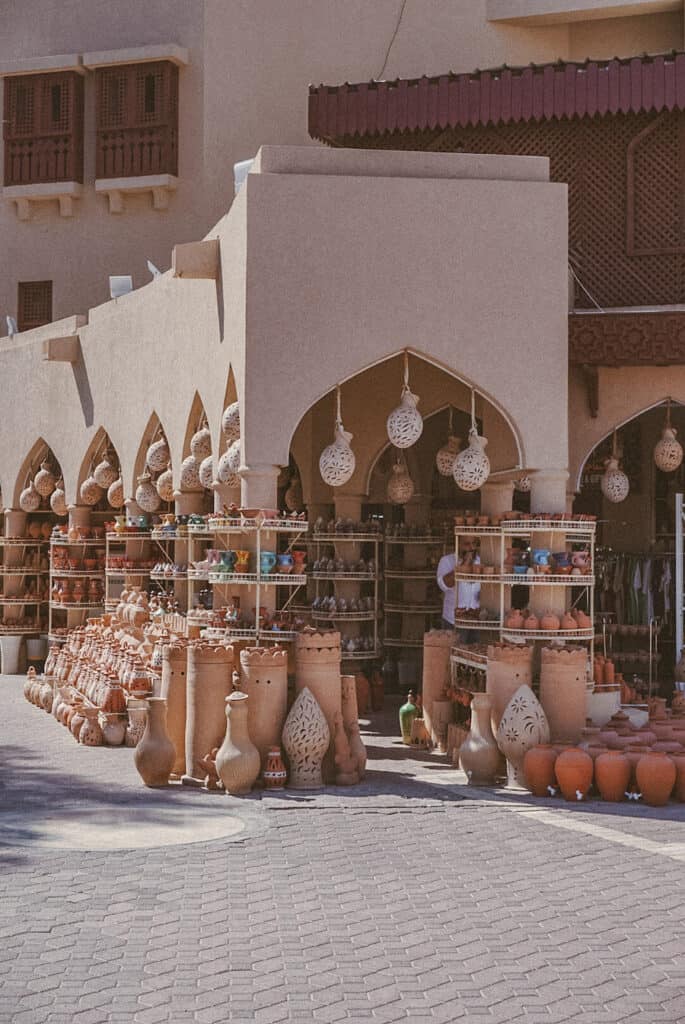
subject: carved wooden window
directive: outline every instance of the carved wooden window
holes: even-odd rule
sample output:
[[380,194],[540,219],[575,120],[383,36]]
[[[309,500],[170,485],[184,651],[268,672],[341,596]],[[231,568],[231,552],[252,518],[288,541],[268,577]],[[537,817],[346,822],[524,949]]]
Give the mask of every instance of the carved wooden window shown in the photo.
[[96,177],[111,178],[177,173],[178,103],[178,68],[168,60],[138,64],[104,68],[96,70],[97,144]]
[[9,77],[4,80],[4,185],[9,186],[66,181],[83,181],[83,78],[74,71],[46,74]]
[[17,323],[20,331],[25,331],[52,322],[52,281],[31,281],[18,283]]
[[685,253],[685,120],[680,112],[665,112],[650,122],[629,144],[627,154],[627,251],[629,256],[648,256]]

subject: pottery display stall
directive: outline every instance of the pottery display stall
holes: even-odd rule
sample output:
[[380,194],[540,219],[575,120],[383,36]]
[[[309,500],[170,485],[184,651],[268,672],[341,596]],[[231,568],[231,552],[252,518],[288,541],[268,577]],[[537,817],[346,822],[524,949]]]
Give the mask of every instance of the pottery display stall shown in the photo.
[[271,748],[279,745],[287,711],[287,686],[288,652],[277,647],[269,648],[249,647],[240,651],[240,689],[250,697],[247,707],[249,737],[258,750],[263,765]]
[[213,749],[221,746],[226,730],[225,700],[231,692],[234,661],[233,647],[201,641],[190,642],[188,649],[186,693],[185,770],[181,780],[184,785],[202,786],[207,774],[201,760]]

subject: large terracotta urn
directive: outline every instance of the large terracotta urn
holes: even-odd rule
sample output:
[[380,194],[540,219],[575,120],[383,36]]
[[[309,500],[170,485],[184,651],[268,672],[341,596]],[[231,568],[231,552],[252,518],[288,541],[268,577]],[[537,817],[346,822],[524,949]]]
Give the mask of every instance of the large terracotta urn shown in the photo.
[[187,677],[188,645],[185,640],[180,639],[162,646],[161,697],[167,701],[167,731],[176,751],[176,756],[171,775],[181,778],[185,769],[186,706],[187,698]]
[[459,757],[461,769],[467,774],[469,785],[491,786],[495,784],[498,776],[502,774],[502,758],[493,735],[491,725],[492,699],[489,694],[476,694],[471,703],[471,726],[468,734],[460,749]]
[[554,648],[544,646],[541,651],[540,692],[540,700],[549,724],[552,741],[566,740],[576,744],[581,738],[587,715],[587,649],[578,647]]
[[507,762],[507,780],[509,786],[520,787],[524,786],[523,763],[526,752],[530,749],[543,743],[547,743],[550,737],[548,723],[541,705],[530,687],[524,684],[518,688],[507,704],[497,729],[496,741]]
[[336,775],[335,754],[333,747],[336,717],[342,710],[342,696],[340,666],[341,662],[340,633],[333,631],[320,631],[309,627],[298,634],[295,646],[295,670],[296,674],[295,689],[299,695],[306,687],[316,700],[327,722],[329,733],[329,747],[325,754],[323,768],[324,783],[333,783]]
[[187,785],[202,786],[207,775],[202,759],[214,749],[222,745],[226,727],[225,700],[232,690],[232,677],[234,654],[232,647],[195,641],[189,646],[187,680],[185,750],[185,772],[181,781]]
[[685,802],[685,751],[681,754],[674,754],[671,758],[676,768],[676,780],[673,795],[678,802]]
[[552,791],[556,789],[556,778],[554,770],[554,766],[558,755],[556,749],[551,744],[540,744],[526,751],[523,761],[523,774],[526,786],[534,796],[545,797],[552,795]]
[[532,687],[532,668],[533,646],[494,644],[488,646],[487,653],[488,661],[487,668],[486,691],[492,697],[492,730],[497,731],[504,711],[513,695],[523,685]]
[[249,732],[249,702],[252,698],[245,692],[235,691],[225,698],[225,711],[227,722],[224,740],[216,755],[216,771],[223,784],[226,791],[232,795],[244,795],[250,792],[260,772],[261,764],[261,757],[258,749],[251,739]]
[[298,695],[286,719],[282,735],[283,745],[289,760],[289,786],[294,789],[319,789],[323,786],[322,763],[330,743],[331,736],[325,715],[311,691],[306,686]]
[[578,748],[567,748],[558,755],[555,764],[555,774],[563,795],[565,799],[573,802],[584,799],[589,791],[593,776],[593,761],[588,753]]
[[287,712],[287,651],[274,646],[270,648],[247,647],[240,652],[241,678],[240,689],[251,697],[247,707],[249,735],[258,750],[263,765],[271,748],[280,746],[281,735]]
[[603,800],[614,802],[619,802],[624,799],[630,782],[631,772],[631,764],[629,759],[618,750],[611,750],[599,755],[594,762],[595,783]]
[[151,697],[147,699],[148,711],[145,730],[141,739],[135,748],[134,761],[137,769],[146,786],[151,787],[159,787],[166,786],[175,761],[175,748],[166,731],[166,701],[162,698]]
[[422,689],[423,715],[427,730],[431,735],[434,745],[438,743],[437,735],[433,735],[432,707],[433,701],[441,699],[449,682],[449,669],[451,648],[455,641],[455,634],[449,630],[430,630],[423,635],[423,660]]
[[638,762],[636,770],[636,776],[638,788],[645,803],[651,806],[662,806],[667,803],[676,783],[677,775],[676,765],[666,753],[653,751],[645,754]]

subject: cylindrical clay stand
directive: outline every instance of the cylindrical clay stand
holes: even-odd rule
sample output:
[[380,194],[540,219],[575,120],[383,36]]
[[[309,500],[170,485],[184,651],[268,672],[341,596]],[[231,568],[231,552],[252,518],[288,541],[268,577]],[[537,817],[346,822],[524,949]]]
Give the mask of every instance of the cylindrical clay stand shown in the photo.
[[176,753],[172,775],[181,778],[185,769],[186,703],[188,644],[183,640],[178,640],[171,644],[164,645],[162,657],[161,697],[167,700],[167,732],[174,746]]
[[575,743],[580,740],[587,713],[587,650],[583,647],[556,649],[542,647],[541,653],[540,700],[549,723],[551,740]]
[[250,696],[247,708],[249,737],[259,751],[262,765],[271,746],[281,746],[281,735],[287,712],[287,651],[277,648],[252,648],[243,649],[240,654],[241,676],[240,689]]
[[232,677],[234,653],[231,647],[194,642],[188,648],[186,728],[185,735],[185,773],[181,781],[187,785],[202,785],[207,773],[200,761],[213,749],[221,746],[226,730],[225,699],[232,690]]
[[327,722],[330,731],[331,741],[323,763],[323,778],[325,783],[333,783],[335,779],[335,753],[333,744],[336,715],[342,713],[341,682],[340,669],[341,663],[340,632],[322,632],[305,630],[298,635],[295,648],[296,668],[296,688],[297,694],[307,687],[319,704]]
[[426,728],[431,737],[433,744],[437,746],[443,733],[441,718],[439,731],[435,731],[432,712],[434,701],[441,701],[445,688],[449,681],[449,665],[451,648],[455,641],[454,632],[446,630],[431,630],[424,635],[423,652],[422,698],[423,704],[423,716]]

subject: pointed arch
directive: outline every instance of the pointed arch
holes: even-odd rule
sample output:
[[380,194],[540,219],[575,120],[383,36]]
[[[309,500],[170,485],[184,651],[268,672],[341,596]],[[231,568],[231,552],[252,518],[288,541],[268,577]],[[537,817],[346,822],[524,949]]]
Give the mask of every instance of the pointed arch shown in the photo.
[[190,443],[193,436],[201,427],[209,425],[205,406],[198,391],[195,391],[187,421],[183,447],[183,457],[184,459],[191,454]]
[[39,437],[32,446],[21,465],[15,481],[12,494],[11,508],[19,508],[19,497],[22,491],[28,485],[29,479],[33,479],[40,466],[41,462],[48,461],[57,478],[62,478],[62,469],[59,461],[52,450],[43,437]]
[[[108,454],[114,466],[120,471],[120,461],[117,451],[104,427],[100,426],[91,439],[80,465],[73,502],[79,504],[80,489],[83,483],[92,472],[96,465]],[[102,501],[107,506],[106,497],[103,497]],[[68,502],[72,496],[67,495]]]
[[[146,457],[149,446],[156,440],[163,439],[168,442],[168,437],[158,414],[153,410],[144,429],[134,462],[132,478],[127,489],[125,485],[127,496],[133,496],[137,486],[138,478],[146,469]],[[173,470],[173,460],[170,453],[170,464]]]

